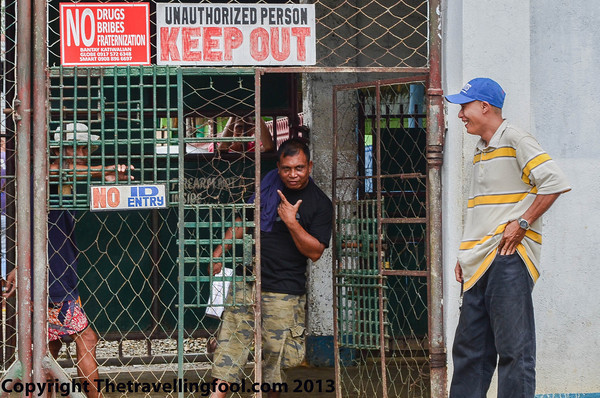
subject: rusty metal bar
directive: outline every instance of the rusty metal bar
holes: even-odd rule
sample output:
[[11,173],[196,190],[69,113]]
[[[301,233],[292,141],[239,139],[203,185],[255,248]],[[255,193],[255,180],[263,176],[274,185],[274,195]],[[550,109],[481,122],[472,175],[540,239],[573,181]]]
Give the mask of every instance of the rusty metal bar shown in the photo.
[[[337,262],[338,260],[337,249],[332,250],[332,272],[334,288],[333,289],[333,326],[334,348],[334,362],[336,394],[336,398],[342,398],[342,388],[340,374],[340,362],[338,329],[338,312],[337,277]],[[333,143],[332,166],[332,201],[333,213],[332,244],[336,246],[337,238],[337,229],[336,225],[337,215],[337,191],[336,187],[337,175],[337,156],[338,158],[337,141],[338,118],[337,109],[337,88],[334,86],[332,94],[333,120]]]
[[151,306],[151,329],[153,333],[157,328],[158,324],[158,320],[160,317],[159,300],[160,280],[160,271],[159,264],[160,260],[159,245],[159,241],[158,237],[159,233],[159,211],[155,209],[151,211],[152,223],[151,233],[153,234],[151,242],[151,254],[152,264],[150,281],[151,280],[152,299]]
[[17,240],[19,248],[17,255],[17,284],[19,288],[17,292],[18,308],[18,345],[19,359],[22,364],[22,382],[31,383],[32,358],[31,353],[32,336],[31,331],[31,232],[31,175],[30,171],[31,108],[31,2],[27,0],[18,0],[17,11],[17,98],[15,102],[15,114],[17,133],[17,139],[16,154],[17,158],[16,171],[18,208],[17,209]]
[[429,73],[429,67],[284,67],[286,68],[278,67],[266,67],[264,68],[259,68],[265,73],[400,73],[421,74],[425,75]]
[[386,358],[385,347],[385,329],[384,292],[383,286],[384,282],[383,269],[383,253],[382,246],[383,230],[381,220],[383,219],[382,196],[381,143],[381,81],[377,81],[376,90],[376,126],[377,136],[375,144],[377,148],[376,155],[377,174],[376,177],[376,187],[377,203],[376,207],[377,231],[377,254],[376,258],[379,275],[378,285],[379,321],[380,357],[381,371],[382,397],[387,398],[388,394],[387,383]]
[[399,276],[420,277],[427,277],[429,272],[425,271],[421,271],[395,270],[383,270],[381,275],[388,276]]
[[385,218],[381,219],[381,224],[419,224],[426,223],[428,219],[424,218]]
[[46,380],[46,372],[43,366],[43,360],[47,353],[47,298],[48,292],[46,263],[47,265],[47,187],[46,180],[48,164],[46,148],[47,83],[46,65],[47,43],[46,0],[34,0],[33,7],[33,51],[35,61],[33,67],[33,207],[33,252],[32,257],[33,279],[33,322],[32,326],[33,354],[33,382],[43,384]]
[[[260,218],[260,206],[261,202],[260,187],[260,136],[261,138],[259,118],[261,117],[261,77],[263,73],[259,68],[255,72],[255,138],[255,202],[254,214],[255,226],[254,228],[256,257],[255,266],[255,306],[254,310],[255,320],[255,382],[262,383],[262,288],[261,265]],[[262,398],[262,390],[256,394],[256,398]]]
[[[43,362],[42,364],[43,368],[48,370],[48,372],[53,378],[57,379],[60,384],[70,384],[71,380],[69,377],[51,355],[47,355],[43,358]],[[81,392],[77,391],[70,391],[68,396],[72,398],[86,398],[86,395]],[[76,390],[75,388],[72,390]]]
[[[401,84],[421,82],[425,81],[427,79],[427,75],[413,75],[399,78],[378,80],[374,83],[379,83],[379,86]],[[368,87],[377,87],[372,83],[357,82],[359,83],[354,83],[342,84],[337,86],[339,90],[343,90],[358,89]],[[376,111],[372,114],[365,114],[370,117],[375,117],[378,113],[380,116],[380,111]]]
[[[185,165],[184,161],[185,151],[184,133],[183,124],[183,105],[182,101],[178,101],[177,106],[177,124],[178,146],[183,149],[178,152],[178,229],[178,235],[179,239],[178,246],[179,253],[178,258],[178,304],[177,313],[177,370],[178,378],[184,379],[184,346],[185,330],[184,326],[185,302],[184,290],[185,268],[185,206],[185,202],[183,196],[185,190],[184,185],[185,179],[184,175]],[[181,68],[177,68],[177,93],[180,98],[183,98],[182,72]],[[177,397],[182,398],[184,393],[179,392]],[[115,100],[115,107],[118,105]]]
[[[384,176],[381,177],[383,178],[407,179],[427,178],[426,177],[426,175],[418,173],[402,173],[400,174],[387,174]],[[337,180],[357,180],[370,179],[373,177],[371,176],[352,176],[344,177],[342,176],[337,178]]]
[[442,250],[442,195],[441,170],[443,159],[444,127],[443,101],[441,83],[441,12],[442,0],[429,0],[429,40],[430,44],[429,61],[430,70],[427,94],[428,98],[427,139],[427,169],[428,173],[427,188],[427,214],[429,219],[427,230],[429,237],[427,247],[429,266],[428,294],[429,300],[430,374],[431,398],[441,398],[447,396],[447,364],[443,325],[443,273]]
[[[168,365],[177,362],[177,354],[160,354],[158,355],[130,356],[124,356],[98,359],[98,366],[105,367],[103,366],[114,367],[141,365]],[[205,363],[210,362],[211,356],[207,354],[184,354],[185,363]],[[65,368],[68,368],[76,366],[75,361],[71,358],[57,361],[59,365]]]

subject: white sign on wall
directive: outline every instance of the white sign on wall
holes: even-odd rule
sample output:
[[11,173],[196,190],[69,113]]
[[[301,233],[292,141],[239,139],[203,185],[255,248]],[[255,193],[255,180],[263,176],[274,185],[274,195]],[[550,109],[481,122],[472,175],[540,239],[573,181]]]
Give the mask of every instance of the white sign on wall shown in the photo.
[[316,61],[315,4],[292,5],[246,4],[187,4],[157,3],[157,64],[166,65],[187,65],[210,66],[227,65],[231,66],[248,65],[314,65]]

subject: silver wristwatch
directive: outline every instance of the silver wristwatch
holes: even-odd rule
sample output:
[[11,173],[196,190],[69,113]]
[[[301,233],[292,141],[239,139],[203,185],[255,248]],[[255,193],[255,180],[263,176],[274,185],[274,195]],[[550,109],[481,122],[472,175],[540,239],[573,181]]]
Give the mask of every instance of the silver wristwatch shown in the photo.
[[525,230],[529,230],[530,229],[530,225],[529,222],[521,217],[520,216],[517,220],[518,223],[521,228]]

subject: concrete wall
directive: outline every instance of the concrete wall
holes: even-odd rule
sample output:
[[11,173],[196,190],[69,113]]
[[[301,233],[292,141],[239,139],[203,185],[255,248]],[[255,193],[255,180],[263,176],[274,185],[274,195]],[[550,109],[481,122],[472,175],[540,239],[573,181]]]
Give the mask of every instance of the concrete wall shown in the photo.
[[[571,0],[508,0],[499,2],[490,0],[449,0],[445,2],[444,16],[443,78],[445,93],[458,92],[467,80],[480,76],[488,76],[498,81],[507,93],[504,114],[511,122],[530,130],[544,148],[558,163],[568,176],[573,190],[560,198],[544,217],[544,245],[541,263],[541,276],[534,290],[534,302],[536,309],[538,361],[537,394],[566,393],[600,393],[600,303],[595,287],[600,277],[600,270],[595,260],[598,251],[600,215],[599,192],[600,140],[597,129],[600,124],[600,113],[595,110],[600,89],[600,76],[597,72],[600,59],[600,7],[597,1]],[[445,319],[447,346],[450,354],[457,321],[459,286],[454,280],[453,270],[461,234],[471,159],[476,138],[467,137],[461,122],[457,118],[458,106],[449,104],[447,116],[448,129],[444,158],[444,213]]]
[[[316,184],[331,198],[332,194],[332,158],[334,130],[333,125],[333,113],[332,94],[334,85],[356,81],[356,77],[352,74],[342,74],[326,73],[324,74],[308,74],[304,76],[302,90],[304,94],[305,124],[310,127],[311,149],[314,164],[312,176]],[[307,361],[314,366],[334,366],[333,325],[333,276],[332,253],[333,241],[317,262],[310,262],[307,295],[308,300],[307,325]],[[354,131],[354,116],[340,121],[342,131]],[[341,166],[337,167],[348,167],[352,170],[356,170],[356,164]],[[356,158],[356,147],[348,148]]]

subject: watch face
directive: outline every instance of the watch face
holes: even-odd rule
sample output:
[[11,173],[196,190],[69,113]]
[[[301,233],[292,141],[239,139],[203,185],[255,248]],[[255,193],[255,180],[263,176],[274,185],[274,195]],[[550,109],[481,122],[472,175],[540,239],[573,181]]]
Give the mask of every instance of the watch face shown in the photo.
[[525,220],[520,220],[519,223],[520,227],[524,229],[528,229],[529,226],[527,221]]

